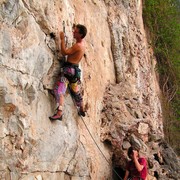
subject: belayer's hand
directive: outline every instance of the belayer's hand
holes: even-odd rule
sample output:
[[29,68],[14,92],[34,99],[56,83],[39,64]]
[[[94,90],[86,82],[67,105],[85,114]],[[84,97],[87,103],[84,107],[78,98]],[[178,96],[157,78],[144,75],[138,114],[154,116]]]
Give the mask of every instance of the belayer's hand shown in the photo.
[[64,37],[64,32],[60,32],[60,39],[63,40],[64,40],[65,36]]
[[132,156],[133,160],[134,160],[138,158],[138,152],[135,150],[133,150],[133,158]]

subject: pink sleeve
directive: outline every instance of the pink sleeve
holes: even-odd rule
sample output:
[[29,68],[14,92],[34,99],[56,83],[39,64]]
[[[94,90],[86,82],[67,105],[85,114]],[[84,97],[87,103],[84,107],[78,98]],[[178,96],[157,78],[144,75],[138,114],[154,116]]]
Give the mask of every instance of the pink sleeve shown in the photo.
[[144,158],[140,158],[139,161],[139,163],[145,167],[146,165],[146,159]]

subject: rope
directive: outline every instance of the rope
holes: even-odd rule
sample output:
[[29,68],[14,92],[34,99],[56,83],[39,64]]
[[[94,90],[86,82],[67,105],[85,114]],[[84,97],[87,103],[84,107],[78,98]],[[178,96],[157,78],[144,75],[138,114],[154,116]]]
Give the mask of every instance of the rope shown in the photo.
[[[89,129],[84,120],[82,116],[80,116],[81,119],[88,132],[95,144],[98,149],[108,164],[111,166],[111,164],[106,157],[97,143]],[[70,89],[69,85],[68,88],[69,94],[70,94],[72,99],[78,113],[78,108],[75,102],[75,100],[72,95]],[[113,172],[117,175],[120,180],[123,180],[119,175],[114,168],[112,168]]]
[[63,30],[65,38],[65,44],[67,48],[68,39],[65,33],[66,29],[65,28],[65,21],[63,21]]
[[65,34],[65,21],[63,21],[63,31]]
[[[80,116],[83,122],[83,123],[85,126],[88,132],[95,144],[98,149],[108,164],[111,166],[111,164],[108,160],[104,154],[95,140],[93,136],[85,122],[83,118],[81,117],[83,116]],[[123,180],[119,175],[114,168],[112,168],[113,172],[118,176],[119,179],[120,177],[120,180]]]
[[[83,118],[81,117],[83,116],[80,116],[82,120],[82,121],[86,128],[88,132],[95,144],[98,149],[108,164],[111,166],[111,164],[108,160],[104,154],[95,140],[93,136],[85,122]],[[75,102],[74,98],[73,98],[69,88],[69,87],[68,85],[68,89],[73,101],[75,106],[77,110],[78,113],[78,109]],[[113,172],[117,175],[120,180],[123,180],[119,175],[114,168],[112,168]],[[65,21],[63,21],[63,31],[65,34]],[[67,36],[66,38],[66,46],[67,44]]]

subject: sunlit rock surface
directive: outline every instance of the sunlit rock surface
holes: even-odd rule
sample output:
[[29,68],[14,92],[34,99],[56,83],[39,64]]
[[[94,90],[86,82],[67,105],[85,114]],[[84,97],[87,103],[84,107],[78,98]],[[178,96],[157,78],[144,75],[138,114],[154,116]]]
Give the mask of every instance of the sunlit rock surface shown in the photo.
[[[155,71],[155,60],[145,32],[142,17],[142,0],[123,0],[119,1],[111,0],[50,0],[0,0],[0,7],[0,124],[0,136],[1,140],[0,153],[0,180],[16,180],[21,179],[26,180],[35,179],[40,180],[44,179],[59,180],[99,180],[112,179],[114,174],[112,168],[118,168],[124,170],[127,159],[126,152],[131,143],[141,147],[142,155],[148,159],[150,179],[178,179],[178,159],[169,146],[163,140],[163,128],[159,86]],[[59,31],[65,30],[67,45],[71,46],[73,42],[72,29],[73,23],[84,24],[88,30],[86,41],[86,52],[80,64],[82,71],[82,82],[85,105],[87,109],[87,116],[82,119],[77,115],[77,111],[68,92],[65,97],[63,122],[50,122],[48,118],[54,111],[56,107],[54,98],[49,92],[53,87],[55,81],[58,76],[60,65],[59,61],[63,57],[58,53]],[[52,33],[56,34],[56,41],[49,35]]]

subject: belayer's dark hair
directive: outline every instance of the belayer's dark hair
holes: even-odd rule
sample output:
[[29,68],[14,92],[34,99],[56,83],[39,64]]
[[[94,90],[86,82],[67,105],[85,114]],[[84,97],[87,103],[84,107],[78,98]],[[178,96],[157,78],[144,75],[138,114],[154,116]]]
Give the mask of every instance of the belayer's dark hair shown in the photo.
[[75,26],[79,29],[79,33],[83,36],[81,36],[82,40],[86,35],[87,33],[87,29],[84,25],[78,24]]
[[130,157],[133,153],[133,150],[135,150],[139,152],[139,148],[132,146],[128,149],[128,154],[127,152],[129,159]]

